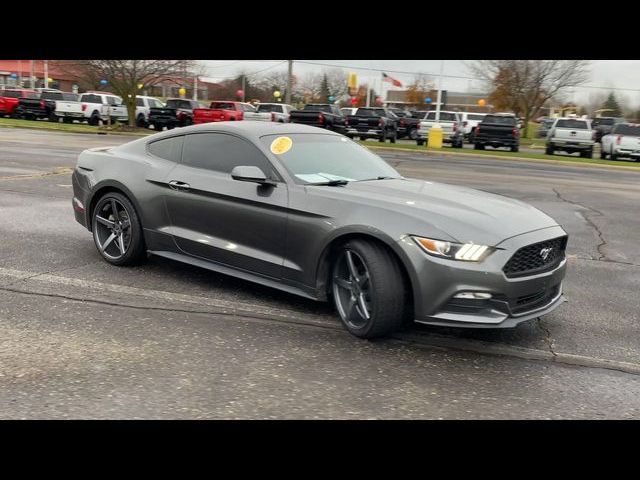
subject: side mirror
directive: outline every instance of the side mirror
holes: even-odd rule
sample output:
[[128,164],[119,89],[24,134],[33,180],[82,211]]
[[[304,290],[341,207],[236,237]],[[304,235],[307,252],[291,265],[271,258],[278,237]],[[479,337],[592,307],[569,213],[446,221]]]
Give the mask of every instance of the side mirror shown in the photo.
[[237,166],[232,169],[231,176],[234,180],[240,181],[257,183],[263,185],[276,185],[273,181],[268,179],[264,173],[259,167],[253,166]]

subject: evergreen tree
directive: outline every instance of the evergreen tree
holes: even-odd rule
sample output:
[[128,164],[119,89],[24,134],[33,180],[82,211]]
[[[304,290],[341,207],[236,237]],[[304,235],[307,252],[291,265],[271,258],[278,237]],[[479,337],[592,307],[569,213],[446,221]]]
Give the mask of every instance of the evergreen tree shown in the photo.
[[622,116],[621,109],[617,101],[613,92],[611,92],[608,97],[606,101],[602,104],[601,109],[606,109],[606,111],[602,112],[602,116],[612,116],[617,117]]
[[329,87],[328,79],[326,74],[324,74],[321,85],[320,90],[320,96],[321,100],[320,101],[324,103],[329,103],[328,98],[331,94]]

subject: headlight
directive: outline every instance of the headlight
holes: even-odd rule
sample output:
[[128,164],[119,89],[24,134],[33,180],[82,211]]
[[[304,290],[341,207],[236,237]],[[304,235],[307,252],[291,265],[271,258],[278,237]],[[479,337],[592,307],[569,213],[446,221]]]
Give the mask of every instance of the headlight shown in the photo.
[[435,256],[457,260],[477,262],[481,261],[493,251],[492,247],[470,243],[462,244],[439,240],[430,239],[422,237],[415,237],[414,235],[413,239],[421,248],[429,254]]

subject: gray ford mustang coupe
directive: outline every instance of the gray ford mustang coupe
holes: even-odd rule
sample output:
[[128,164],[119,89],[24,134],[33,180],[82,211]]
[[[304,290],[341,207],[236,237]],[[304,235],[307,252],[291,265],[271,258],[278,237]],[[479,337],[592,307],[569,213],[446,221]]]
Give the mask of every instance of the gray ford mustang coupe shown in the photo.
[[146,257],[147,252],[321,301],[332,300],[346,329],[357,337],[370,338],[388,335],[408,322],[460,327],[510,327],[552,311],[563,302],[562,283],[566,268],[565,251],[568,235],[551,217],[520,201],[467,188],[405,178],[374,153],[338,133],[304,125],[246,121],[210,123],[163,132],[116,147],[90,149],[80,153],[73,177],[75,219],[91,232],[100,255],[113,265],[132,265]]

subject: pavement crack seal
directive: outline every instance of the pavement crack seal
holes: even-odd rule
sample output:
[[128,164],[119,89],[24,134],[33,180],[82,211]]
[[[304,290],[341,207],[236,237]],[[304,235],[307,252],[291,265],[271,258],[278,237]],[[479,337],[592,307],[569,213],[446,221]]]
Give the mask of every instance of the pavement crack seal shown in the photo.
[[[64,299],[81,303],[92,303],[139,310],[157,310],[171,312],[237,317],[251,321],[294,325],[302,327],[320,328],[325,330],[344,331],[337,319],[326,320],[303,312],[211,298],[97,282],[59,276],[7,269],[0,267],[0,276],[18,277],[22,279],[29,278],[23,283],[41,282],[69,286],[102,292],[109,292],[179,303],[187,303],[211,307],[217,311],[125,304],[61,293],[49,293],[9,288],[0,286],[0,290],[25,295]],[[403,333],[395,334],[390,341],[412,346],[431,348],[442,348],[454,351],[474,352],[478,354],[514,357],[526,360],[546,361],[561,364],[582,367],[612,370],[633,375],[640,375],[640,364],[558,352],[554,350],[543,350],[499,343],[434,334]]]
[[544,324],[541,317],[537,317],[536,320],[537,325],[542,332],[543,332],[545,336],[544,341],[548,346],[549,350],[554,357],[557,358],[557,355],[553,348],[553,341],[551,337],[551,333],[547,327]]
[[[600,239],[600,243],[595,247],[600,257],[595,260],[603,261],[614,262],[616,261],[608,259],[604,251],[604,247],[607,246],[607,242],[602,232],[595,222],[591,218],[589,214],[585,212],[582,215],[588,225],[594,229]],[[564,202],[581,207],[581,208],[594,213],[595,215],[604,217],[604,214],[600,211],[594,208],[581,204],[581,203],[569,200],[563,197],[557,189],[552,188],[558,199]]]

